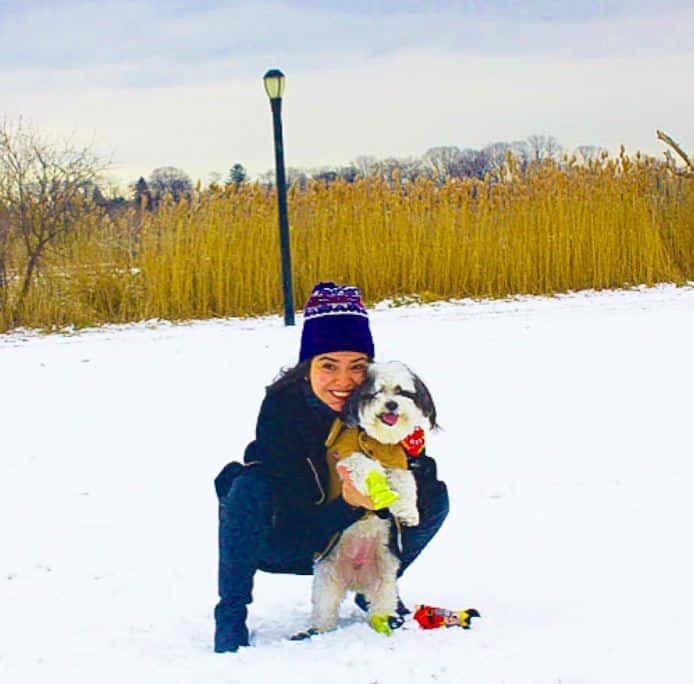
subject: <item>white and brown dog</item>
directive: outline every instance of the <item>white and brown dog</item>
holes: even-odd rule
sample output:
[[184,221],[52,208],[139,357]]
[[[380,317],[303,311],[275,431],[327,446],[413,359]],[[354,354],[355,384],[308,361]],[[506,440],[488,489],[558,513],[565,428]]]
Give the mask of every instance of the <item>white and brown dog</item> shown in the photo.
[[[370,364],[365,381],[350,396],[326,443],[331,478],[335,479],[347,472],[357,490],[370,496],[378,508],[388,508],[396,522],[411,526],[419,524],[416,484],[412,472],[408,470],[407,455],[399,442],[427,422],[431,428],[436,427],[436,410],[430,394],[423,382],[401,362]],[[349,589],[362,593],[367,600],[369,624],[377,631],[390,635],[390,618],[395,614],[398,598],[396,582],[399,560],[389,548],[391,519],[370,513],[344,531],[335,545],[315,562],[313,589],[313,633],[335,629],[340,604]]]

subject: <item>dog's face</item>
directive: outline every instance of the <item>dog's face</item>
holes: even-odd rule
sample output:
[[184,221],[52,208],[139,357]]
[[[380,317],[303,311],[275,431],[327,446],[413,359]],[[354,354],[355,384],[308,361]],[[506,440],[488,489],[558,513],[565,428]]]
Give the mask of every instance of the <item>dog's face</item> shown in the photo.
[[436,410],[430,394],[423,382],[403,364],[399,362],[369,364],[365,381],[351,393],[342,411],[342,417],[346,425],[353,426],[360,425],[371,437],[384,444],[396,444],[412,432],[415,427],[423,425],[427,420],[432,428],[436,427]]

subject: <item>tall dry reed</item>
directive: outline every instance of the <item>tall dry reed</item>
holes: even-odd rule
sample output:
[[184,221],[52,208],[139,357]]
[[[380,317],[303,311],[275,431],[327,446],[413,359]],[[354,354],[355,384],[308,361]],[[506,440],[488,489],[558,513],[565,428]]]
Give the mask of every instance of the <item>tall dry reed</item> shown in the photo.
[[[302,304],[315,281],[328,280],[358,284],[371,302],[385,298],[417,296],[421,298],[496,297],[522,293],[547,294],[587,288],[610,288],[661,282],[683,283],[694,279],[694,182],[670,175],[649,159],[622,155],[616,159],[604,159],[587,165],[544,163],[521,172],[510,159],[502,180],[449,179],[444,182],[422,179],[410,184],[371,176],[351,184],[339,181],[328,186],[319,182],[290,189],[289,199],[295,301]],[[4,312],[0,310],[0,331],[19,325],[45,328],[162,318],[174,320],[262,314],[281,310],[280,264],[275,194],[254,183],[198,194],[192,202],[166,203],[153,213],[133,210],[111,218],[95,207],[84,214],[67,238],[48,252],[21,311],[8,315],[24,257],[19,243],[12,247]]]

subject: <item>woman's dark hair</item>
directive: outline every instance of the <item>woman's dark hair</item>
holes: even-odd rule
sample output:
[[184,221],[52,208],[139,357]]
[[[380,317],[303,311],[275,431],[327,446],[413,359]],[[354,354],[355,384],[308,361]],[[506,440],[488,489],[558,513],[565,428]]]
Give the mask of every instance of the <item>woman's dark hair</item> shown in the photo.
[[[309,379],[310,369],[312,359],[309,358],[299,363],[293,367],[286,367],[282,368],[271,384],[266,387],[266,393],[271,394],[289,385]],[[368,362],[373,363],[373,358],[368,357]]]
[[282,368],[280,372],[270,385],[266,386],[266,393],[271,394],[289,385],[308,379],[310,370],[311,359],[307,359],[292,367],[286,368]]

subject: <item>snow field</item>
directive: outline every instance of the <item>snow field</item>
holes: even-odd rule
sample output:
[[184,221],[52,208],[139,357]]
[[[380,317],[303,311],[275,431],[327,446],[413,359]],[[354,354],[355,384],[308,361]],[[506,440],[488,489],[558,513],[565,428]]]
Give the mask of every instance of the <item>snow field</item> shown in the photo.
[[661,682],[689,684],[694,681],[690,618],[694,605],[692,388],[694,384],[694,289],[665,286],[651,289],[396,308],[376,307],[371,319],[379,359],[401,359],[422,375],[434,394],[443,430],[429,437],[429,448],[451,493],[451,514],[441,532],[400,583],[403,599],[454,608],[476,607],[483,614],[470,630],[419,631],[413,623],[389,639],[371,632],[351,602],[344,602],[339,630],[302,643],[285,638],[308,624],[311,578],[259,574],[250,618],[254,647],[233,655],[212,654],[212,609],[216,599],[216,504],[211,480],[226,462],[240,457],[253,432],[264,385],[297,355],[300,328],[284,329],[279,318],[109,327],[72,336],[0,335],[1,420],[0,463],[0,681],[15,684],[50,682],[298,682],[367,683],[442,682],[575,684]]

